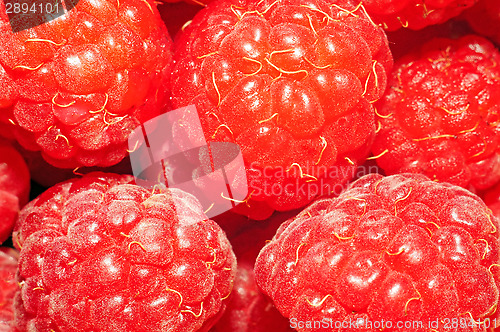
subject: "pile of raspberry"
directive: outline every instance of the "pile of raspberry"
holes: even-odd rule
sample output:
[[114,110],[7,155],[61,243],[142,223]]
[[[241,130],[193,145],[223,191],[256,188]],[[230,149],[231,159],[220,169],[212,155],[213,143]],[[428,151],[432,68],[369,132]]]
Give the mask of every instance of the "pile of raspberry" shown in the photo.
[[28,4],[7,0],[0,2],[0,284],[0,332],[402,332],[500,332],[500,1],[494,0],[80,0],[36,1]]

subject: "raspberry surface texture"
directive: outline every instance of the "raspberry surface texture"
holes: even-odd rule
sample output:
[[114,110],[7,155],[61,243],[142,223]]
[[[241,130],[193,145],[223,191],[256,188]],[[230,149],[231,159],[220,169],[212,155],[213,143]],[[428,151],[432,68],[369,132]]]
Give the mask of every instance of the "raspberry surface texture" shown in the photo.
[[[330,326],[320,331],[484,331],[491,327],[498,303],[499,257],[498,220],[479,197],[460,187],[444,183],[437,183],[420,174],[401,174],[387,177],[377,174],[371,174],[359,179],[337,198],[316,201],[297,216],[282,225],[271,242],[262,249],[255,265],[256,283],[270,296],[282,314],[290,318],[291,326],[300,331],[319,331],[305,324],[312,322],[331,321]],[[349,322],[358,322],[358,329],[349,329]],[[461,324],[452,329],[452,321]],[[435,322],[436,326],[430,326],[429,321]]]
[[61,183],[44,192],[21,211],[13,241],[21,250],[17,277],[21,287],[15,296],[16,331],[208,331],[223,312],[236,270],[236,261],[228,240],[218,225],[206,217],[199,203],[193,196],[176,189],[167,189],[154,193],[130,182],[133,177],[102,173],[91,173],[80,178]]
[[[0,3],[0,113],[0,123],[9,130],[9,138],[15,138],[26,150],[41,151],[46,160],[57,167],[72,168],[83,166],[109,166],[117,163],[127,155],[127,138],[131,131],[141,123],[161,113],[168,98],[166,83],[169,73],[168,67],[171,59],[171,39],[152,0],[80,0],[74,8],[62,16],[47,23],[17,32],[12,31],[26,20],[8,20],[4,3]],[[24,19],[29,20],[31,16],[27,15]]]
[[500,2],[496,0],[480,0],[476,5],[464,12],[464,16],[472,29],[479,34],[488,37],[498,44],[500,44]]
[[376,23],[381,24],[387,31],[394,31],[403,28],[418,30],[428,26],[442,23],[458,15],[467,8],[472,6],[479,0],[398,0],[365,0],[361,2],[365,7],[368,13]]
[[246,167],[250,192],[245,204],[238,205],[238,211],[256,219],[266,219],[275,210],[283,211],[302,207],[321,194],[329,194],[350,179],[357,165],[364,161],[375,132],[374,113],[371,103],[380,97],[386,87],[386,74],[393,65],[385,34],[380,27],[373,24],[357,4],[348,0],[324,1],[292,0],[266,1],[230,1],[224,0],[211,3],[196,15],[192,22],[176,40],[174,47],[174,66],[171,85],[174,107],[196,104],[207,141],[221,141],[236,142],[241,148]]
[[256,283],[252,265],[248,263],[239,263],[231,297],[228,303],[227,308],[224,314],[211,331],[212,332],[291,332],[296,331],[290,328],[288,320],[281,315],[277,310],[270,299],[263,294],[258,288]]
[[12,325],[14,318],[14,314],[13,305],[15,294],[18,289],[18,285],[15,278],[18,259],[18,252],[13,249],[4,247],[0,249],[0,331],[5,332],[12,331]]
[[0,243],[4,242],[11,234],[19,210],[27,203],[30,189],[30,174],[27,166],[24,160],[21,156],[14,148],[4,141],[0,139]]
[[499,111],[500,93],[500,69],[497,65],[500,61],[500,54],[493,44],[480,36],[468,35],[457,40],[445,39],[436,39],[424,45],[420,51],[407,56],[397,63],[390,79],[386,93],[376,105],[378,112],[378,131],[372,150],[379,166],[388,174],[404,172],[415,172],[422,173],[437,181],[449,182],[473,190],[481,190],[492,186],[500,180],[500,115]]

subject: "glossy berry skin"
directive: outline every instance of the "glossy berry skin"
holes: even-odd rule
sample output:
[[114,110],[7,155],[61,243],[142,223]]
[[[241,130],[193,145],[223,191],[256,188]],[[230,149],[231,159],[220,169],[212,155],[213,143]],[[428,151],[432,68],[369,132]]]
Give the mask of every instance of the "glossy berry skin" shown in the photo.
[[24,160],[18,152],[10,145],[4,141],[0,140],[0,243],[4,242],[11,235],[18,212],[27,203],[30,187],[30,174],[27,166]]
[[192,196],[176,189],[152,192],[130,183],[133,177],[102,173],[91,173],[80,178],[61,183],[44,192],[21,211],[13,241],[21,250],[17,277],[22,286],[15,296],[16,327],[18,331],[153,331],[207,331],[223,312],[236,270],[236,261],[229,242],[218,225],[205,216],[198,201]]
[[168,68],[171,57],[171,40],[152,0],[81,0],[72,10],[57,19],[36,27],[13,33],[7,17],[4,3],[0,4],[0,42],[3,46],[0,51],[0,122],[10,130],[9,136],[15,138],[26,150],[41,151],[47,162],[61,168],[73,168],[83,166],[109,166],[117,163],[127,155],[128,134],[142,122],[161,113],[168,97],[165,85],[169,73]]
[[235,142],[240,146],[246,166],[250,194],[245,204],[239,204],[238,211],[256,219],[266,219],[275,210],[283,211],[303,207],[315,197],[331,193],[351,178],[355,167],[364,161],[375,131],[374,114],[371,103],[379,98],[385,88],[386,74],[393,64],[384,33],[379,27],[371,23],[362,10],[349,0],[319,1],[300,0],[230,1],[224,0],[212,3],[198,13],[174,44],[174,66],[171,85],[174,107],[196,104],[207,141],[224,141]]
[[464,12],[463,16],[474,31],[481,35],[489,38],[498,44],[500,43],[500,29],[498,29],[500,22],[500,2],[493,0],[480,0],[476,5]]
[[[451,321],[462,319],[472,326],[471,315],[476,322],[492,316],[498,304],[499,258],[498,220],[479,197],[457,186],[437,183],[420,174],[401,174],[387,177],[377,174],[370,174],[356,181],[337,198],[319,200],[282,225],[271,242],[262,249],[256,262],[255,271],[257,284],[270,296],[282,314],[294,321],[320,321],[324,318],[331,319],[333,323],[355,321],[359,318],[373,322],[392,321],[392,328],[386,324],[384,331],[403,331],[397,328],[397,322],[420,321],[424,324],[430,320],[440,322],[433,331],[486,331],[485,326],[451,328]],[[428,326],[405,329],[404,331],[430,331]],[[348,331],[334,326],[323,331]],[[319,331],[304,326],[297,331]]]
[[443,23],[452,18],[458,15],[464,10],[474,5],[479,0],[384,0],[366,0],[362,2],[368,13],[376,23],[381,25],[385,30],[394,31],[403,28],[408,28],[414,30],[419,30],[427,26]]
[[255,282],[255,278],[252,264],[239,262],[236,277],[234,283],[232,294],[229,300],[225,313],[210,332],[293,332],[294,330],[290,328],[288,320],[281,315],[277,310],[270,299],[261,292]]
[[15,294],[18,289],[18,285],[15,278],[18,260],[18,252],[13,249],[4,247],[0,249],[0,331],[5,332],[12,331],[12,324],[14,317],[13,303]]
[[500,99],[500,66],[500,52],[486,39],[471,34],[457,40],[443,39],[436,39],[424,45],[419,52],[410,54],[396,65],[389,82],[389,86],[383,98],[377,103],[379,128],[372,150],[379,166],[388,174],[403,172],[415,172],[422,173],[437,181],[449,182],[473,190],[481,190],[492,186],[500,180],[500,119],[498,110]]

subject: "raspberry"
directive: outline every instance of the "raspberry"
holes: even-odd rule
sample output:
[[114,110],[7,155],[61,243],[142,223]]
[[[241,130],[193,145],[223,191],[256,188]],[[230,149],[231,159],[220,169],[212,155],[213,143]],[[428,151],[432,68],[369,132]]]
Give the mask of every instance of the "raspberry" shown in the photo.
[[[479,197],[458,186],[437,183],[420,174],[406,174],[385,177],[378,174],[370,174],[353,183],[337,198],[316,201],[295,218],[289,220],[282,225],[271,242],[261,250],[255,266],[256,282],[271,297],[281,313],[291,319],[291,326],[300,331],[319,331],[299,325],[305,322],[331,320],[329,331],[348,331],[349,322],[366,321],[379,327],[367,330],[402,331],[396,324],[421,323],[421,328],[408,328],[404,331],[445,331],[447,321],[451,332],[451,321],[459,321],[463,324],[474,325],[471,319],[482,324],[487,317],[491,318],[498,305],[500,273],[499,257],[498,220]],[[453,331],[487,331],[484,325],[476,329],[461,326]],[[439,325],[429,328],[429,320]]]
[[156,7],[151,0],[81,0],[73,9],[61,17],[42,25],[15,33],[11,31],[4,4],[0,3],[0,43],[4,46],[0,50],[0,96],[1,122],[9,126],[11,133],[27,150],[40,150],[46,160],[57,167],[70,168],[81,166],[109,166],[117,163],[124,158],[127,152],[128,134],[142,122],[159,114],[167,99],[166,81],[168,80],[171,42]]
[[478,36],[468,35],[457,40],[443,39],[436,39],[424,45],[419,53],[413,53],[396,65],[389,82],[389,89],[376,106],[379,110],[379,130],[372,149],[379,166],[388,174],[403,172],[417,172],[422,173],[437,181],[446,181],[472,190],[485,189],[493,185],[500,180],[500,80],[500,69],[497,65],[500,61],[500,53],[490,42]]
[[383,0],[364,0],[363,4],[369,14],[376,23],[380,23],[386,30],[393,31],[403,28],[418,30],[430,25],[443,23],[453,17],[457,16],[465,9],[471,6],[479,0]]
[[464,12],[464,17],[474,31],[481,35],[489,37],[498,44],[500,44],[500,30],[497,28],[500,24],[500,2],[496,0],[480,0],[476,5]]
[[0,243],[4,242],[11,234],[19,209],[27,203],[30,189],[30,175],[26,163],[19,153],[11,146],[0,140]]
[[18,288],[17,284],[15,280],[15,275],[17,267],[18,256],[18,252],[9,248],[0,248],[0,331],[11,331],[11,324],[14,318],[13,304],[14,296]]
[[208,331],[222,312],[236,271],[236,261],[227,238],[216,223],[207,219],[195,197],[176,189],[167,189],[155,194],[139,186],[129,183],[132,177],[101,173],[91,173],[80,178],[59,184],[44,192],[21,211],[13,241],[21,250],[17,280],[22,286],[15,299],[16,326],[19,331],[152,331]]
[[174,108],[196,104],[207,141],[220,141],[235,142],[241,147],[247,170],[249,193],[245,204],[240,204],[237,209],[255,219],[266,219],[275,210],[284,211],[302,207],[318,196],[329,193],[352,177],[356,166],[364,161],[375,130],[374,115],[371,103],[381,96],[386,84],[386,73],[393,66],[384,32],[371,22],[360,7],[348,0],[325,1],[319,0],[312,3],[305,0],[259,1],[235,1],[224,0],[211,3],[198,13],[176,42],[174,48],[174,67],[171,86]]
[[276,332],[293,332],[294,330],[289,327],[289,323],[276,309],[272,303],[258,288],[256,283],[252,266],[248,263],[238,264],[237,274],[235,278],[232,295],[228,303],[227,309],[225,313],[211,331],[212,332],[267,332],[271,331]]

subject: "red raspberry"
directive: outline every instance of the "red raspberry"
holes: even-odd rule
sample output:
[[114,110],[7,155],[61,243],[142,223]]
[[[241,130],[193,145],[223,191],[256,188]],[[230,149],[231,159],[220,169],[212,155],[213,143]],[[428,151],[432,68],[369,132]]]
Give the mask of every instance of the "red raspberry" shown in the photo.
[[208,331],[222,313],[236,270],[236,261],[229,242],[218,225],[205,216],[198,201],[192,196],[177,189],[165,190],[155,194],[129,182],[133,177],[99,173],[91,173],[80,178],[59,184],[44,192],[21,211],[13,241],[21,249],[18,276],[21,286],[15,305],[17,330],[22,331],[167,331]]
[[29,150],[41,150],[45,159],[56,166],[66,168],[81,166],[109,166],[117,163],[126,156],[128,134],[142,122],[159,114],[167,98],[166,82],[168,78],[171,42],[153,0],[80,0],[76,7],[61,17],[42,25],[15,33],[11,30],[4,3],[0,3],[0,68],[0,105],[1,111],[0,121],[10,126],[12,133],[22,146]]
[[258,288],[256,283],[252,265],[245,263],[238,265],[237,273],[234,283],[232,294],[225,313],[210,332],[292,332],[296,330],[290,328],[288,320],[283,317],[277,310],[269,298],[264,295]]
[[418,30],[430,25],[443,23],[453,17],[457,16],[465,9],[471,6],[479,0],[364,0],[363,3],[367,11],[376,23],[380,23],[386,30],[393,31],[402,28],[406,28]]
[[[300,327],[301,322],[331,320],[332,327],[323,330],[330,331],[349,331],[338,327],[344,322],[344,327],[358,319],[371,322],[376,327],[367,331],[403,331],[474,331],[470,327],[451,328],[451,322],[456,321],[473,325],[471,318],[482,323],[496,311],[499,295],[498,287],[500,279],[499,258],[498,219],[490,214],[489,210],[479,197],[457,186],[437,183],[420,174],[403,174],[385,177],[378,174],[372,174],[359,179],[337,198],[319,200],[298,215],[283,224],[271,242],[260,252],[255,268],[257,284],[270,296],[282,314],[291,319],[291,326],[300,331],[318,331],[319,329]],[[397,328],[398,322],[422,322],[422,328]],[[428,321],[439,325],[429,328]],[[486,331],[483,325],[476,331]],[[381,321],[387,322],[382,328]]]
[[19,153],[11,146],[0,140],[0,243],[4,242],[11,234],[19,209],[27,203],[29,195],[30,185],[30,175],[26,163]]
[[457,40],[437,39],[423,46],[422,50],[409,56],[398,63],[390,79],[389,88],[385,95],[376,106],[380,111],[378,134],[372,147],[372,151],[375,156],[380,156],[377,160],[379,166],[388,174],[403,172],[419,172],[439,181],[444,181],[472,189],[484,189],[490,187],[500,180],[500,83],[498,79],[500,75],[500,52],[489,42],[481,37],[470,35]]
[[365,160],[375,129],[373,108],[370,103],[378,99],[386,86],[386,72],[393,66],[384,32],[377,26],[372,24],[361,8],[349,0],[323,1],[292,0],[236,1],[222,0],[210,4],[198,13],[176,42],[174,57],[175,64],[172,79],[173,107],[196,104],[207,141],[221,141],[236,142],[241,148],[246,165],[250,194],[246,204],[239,204],[240,213],[249,213],[252,219],[266,219],[275,210],[286,211],[304,206],[315,197],[329,193],[351,178],[356,166]]
[[6,332],[7,331],[11,331],[11,324],[14,319],[13,302],[15,293],[19,289],[15,279],[15,275],[17,267],[18,257],[18,252],[9,248],[0,248],[0,331]]
[[480,0],[476,5],[464,12],[464,16],[467,21],[473,30],[482,35],[490,38],[497,43],[500,44],[500,2],[497,0]]

